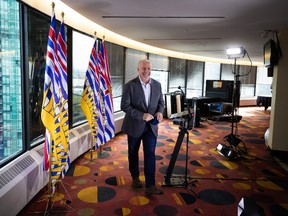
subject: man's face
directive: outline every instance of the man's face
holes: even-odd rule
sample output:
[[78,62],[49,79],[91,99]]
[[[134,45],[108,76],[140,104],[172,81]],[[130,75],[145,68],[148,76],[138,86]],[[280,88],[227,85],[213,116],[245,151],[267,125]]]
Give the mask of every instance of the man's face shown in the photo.
[[151,71],[151,66],[150,62],[141,62],[138,67],[138,73],[140,77],[140,78],[143,82],[148,83],[150,79]]

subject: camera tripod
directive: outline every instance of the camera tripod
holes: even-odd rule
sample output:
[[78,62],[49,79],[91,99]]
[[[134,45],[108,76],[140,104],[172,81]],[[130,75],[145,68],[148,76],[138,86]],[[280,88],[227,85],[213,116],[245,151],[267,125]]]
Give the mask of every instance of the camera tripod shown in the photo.
[[[162,186],[173,187],[184,187],[192,192],[197,198],[199,197],[193,190],[193,189],[189,186],[194,184],[198,180],[187,181],[191,179],[188,175],[188,153],[189,133],[186,125],[188,120],[189,123],[189,119],[187,120],[185,119],[184,123],[178,128],[180,129],[179,133],[175,147],[168,167],[165,174],[164,179]],[[185,168],[185,174],[184,176],[176,175],[172,175],[172,174],[179,151],[185,135],[186,135],[186,147]]]

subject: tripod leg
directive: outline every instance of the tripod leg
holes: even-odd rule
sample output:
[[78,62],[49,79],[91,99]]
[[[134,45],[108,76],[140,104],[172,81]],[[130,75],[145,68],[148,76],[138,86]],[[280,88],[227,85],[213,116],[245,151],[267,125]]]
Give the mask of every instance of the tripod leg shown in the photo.
[[[245,153],[244,151],[245,154],[247,151],[246,145],[245,145],[244,141],[240,140],[240,143],[244,144],[243,145]],[[242,153],[241,148],[239,151]]]
[[[192,192],[195,196],[197,198],[199,198],[199,195],[191,188],[192,187],[188,185],[193,183],[192,181],[190,184],[189,182],[186,188],[187,189]],[[196,181],[198,180],[193,180]]]
[[181,129],[179,132],[179,133],[176,144],[174,148],[174,150],[171,158],[170,161],[169,165],[166,171],[165,178],[165,184],[169,185],[170,183],[171,185],[170,179],[172,175],[173,170],[178,156],[181,145],[182,144],[185,133],[186,133],[184,129]]

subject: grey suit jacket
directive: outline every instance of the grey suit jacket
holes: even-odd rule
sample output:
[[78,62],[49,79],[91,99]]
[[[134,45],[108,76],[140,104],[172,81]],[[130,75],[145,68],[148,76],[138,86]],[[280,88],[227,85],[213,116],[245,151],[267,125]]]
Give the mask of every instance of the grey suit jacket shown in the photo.
[[[164,102],[162,93],[161,84],[157,81],[151,78],[151,90],[150,101],[148,107],[146,105],[144,92],[140,82],[139,77],[137,77],[127,83],[124,87],[121,103],[121,110],[126,113],[123,123],[122,127],[122,131],[130,136],[136,137],[140,137],[143,132],[145,128],[146,122],[142,119],[144,114],[145,113],[149,113],[154,116],[158,112],[163,113],[164,109]],[[155,136],[158,136],[158,125],[153,125],[149,123]]]

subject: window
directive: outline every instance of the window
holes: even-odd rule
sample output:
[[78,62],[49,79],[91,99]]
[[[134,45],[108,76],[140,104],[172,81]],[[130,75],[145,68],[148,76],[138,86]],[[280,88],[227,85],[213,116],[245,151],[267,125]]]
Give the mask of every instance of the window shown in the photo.
[[239,79],[241,83],[241,98],[246,98],[253,97],[255,96],[256,78],[256,73],[257,67],[253,66],[245,66],[241,65],[240,68],[239,75],[240,75]]
[[177,91],[179,86],[184,90],[185,88],[185,81],[186,77],[185,76],[186,64],[186,60],[182,59],[172,58],[170,58],[170,63],[169,82],[169,92],[173,92]]
[[188,61],[187,76],[187,92],[186,97],[189,98],[198,97],[204,95],[202,94],[203,82],[204,64],[204,62],[194,61]]
[[[1,166],[19,153],[23,151],[22,122],[21,77],[21,71],[20,40],[20,31],[19,8],[18,2],[11,0],[2,0],[0,3],[1,30],[0,45],[0,164]],[[14,14],[14,17],[9,15]]]
[[219,80],[220,78],[220,63],[209,62],[205,62],[205,66],[204,79],[204,89],[206,89],[206,80]]
[[123,81],[124,61],[124,48],[121,46],[112,43],[106,42],[105,43],[106,49],[109,66],[112,85],[113,102],[114,108],[114,112],[120,111],[121,95],[122,97]]
[[28,72],[29,80],[28,84],[29,98],[29,115],[30,135],[29,139],[32,146],[37,144],[41,141],[42,143],[44,136],[45,128],[42,122],[41,118],[42,104],[43,100],[44,82],[46,62],[46,56],[48,35],[51,19],[47,16],[45,16],[34,11],[35,10],[27,9],[28,29]]
[[232,64],[221,64],[221,80],[229,80],[234,81],[234,65]]
[[169,62],[169,58],[165,56],[162,56],[154,54],[149,54],[149,59],[151,62],[152,67],[151,72],[151,78],[152,78],[160,82],[161,84],[162,89],[162,93],[164,94],[168,92],[168,76]]
[[72,55],[73,57],[72,64],[73,69],[72,73],[73,78],[72,82],[73,94],[72,99],[73,103],[72,107],[73,113],[73,125],[79,124],[81,122],[86,121],[86,118],[80,106],[85,78],[86,76],[86,71],[88,67],[89,60],[92,48],[95,40],[93,38],[83,34],[76,31],[73,31],[72,35],[73,39],[73,43],[72,45],[73,51]]
[[126,49],[126,56],[125,73],[125,83],[126,83],[134,78],[138,76],[137,68],[138,66],[139,61],[143,59],[147,58],[147,53],[145,53],[145,52],[132,49]]
[[256,91],[256,96],[262,95],[271,95],[272,93],[272,85],[273,77],[268,77],[267,74],[267,68],[263,67],[257,67],[257,74]]
[[151,74],[151,78],[155,79],[156,80],[161,83],[162,93],[163,94],[167,93],[168,91],[167,87],[168,85],[168,72],[162,71],[153,71],[152,69]]

